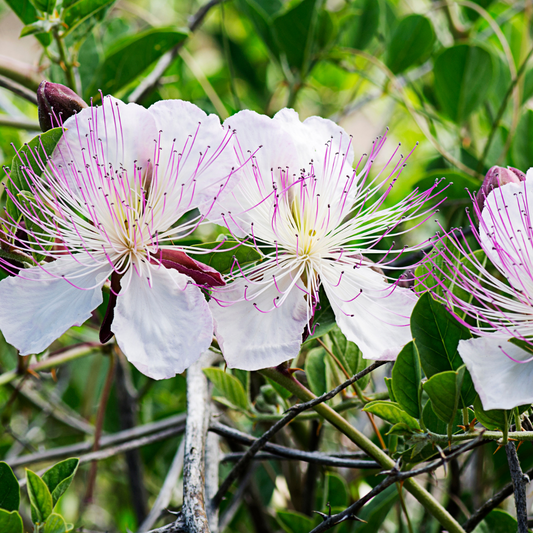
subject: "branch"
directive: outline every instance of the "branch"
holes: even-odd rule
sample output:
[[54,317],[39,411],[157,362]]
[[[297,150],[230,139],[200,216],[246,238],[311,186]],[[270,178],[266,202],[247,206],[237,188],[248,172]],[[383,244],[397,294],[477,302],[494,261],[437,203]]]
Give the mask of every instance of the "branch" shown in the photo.
[[512,482],[514,492],[518,526],[518,533],[528,533],[527,505],[526,490],[526,485],[529,480],[522,472],[517,454],[516,447],[514,442],[508,442],[505,446]]
[[[209,432],[207,435],[205,457],[206,472],[205,475],[205,492],[207,501],[211,501],[217,492],[219,480],[220,446],[220,436],[213,432]],[[218,533],[219,529],[219,518],[218,507],[208,505],[207,510],[208,521],[211,533]]]
[[4,76],[0,75],[0,86],[10,91],[18,96],[27,100],[37,106],[37,100],[36,93],[15,82]]
[[209,406],[208,383],[207,378],[201,368],[210,365],[216,354],[208,351],[194,364],[187,371],[187,412],[185,442],[185,455],[183,477],[183,503],[182,512],[187,532],[192,533],[210,533],[205,505],[205,488],[204,484],[205,468],[204,458],[207,430],[209,422]]
[[[172,63],[185,43],[184,39],[168,52],[161,57],[155,67],[151,72],[138,86],[129,97],[127,101],[136,103],[143,100],[146,96],[154,90],[166,70]],[[190,33],[193,33],[200,25],[210,9],[225,0],[210,0],[199,9],[191,18],[188,27]]]
[[[138,442],[146,436],[171,429],[176,434],[183,431],[186,417],[186,413],[182,413],[162,420],[117,433],[113,435],[104,435],[100,440],[101,453],[108,448],[123,443],[129,443]],[[90,450],[92,446],[92,442],[83,442],[77,444],[60,447],[47,450],[29,455],[22,456],[12,459],[6,459],[6,462],[13,468],[19,467],[42,462],[49,462],[66,457],[71,457]],[[161,440],[162,437],[156,440]]]
[[0,55],[0,76],[9,80],[11,80],[29,91],[34,97],[40,82],[44,79],[40,73],[38,68],[25,62],[19,61],[8,56]]
[[0,115],[0,126],[5,127],[11,127],[30,131],[34,131],[38,132],[41,131],[40,127],[38,122],[29,119],[25,119],[17,118],[6,115]]
[[302,412],[330,399],[343,390],[380,366],[384,365],[385,362],[378,361],[368,367],[329,392],[308,402],[297,404],[288,409],[286,415],[267,430],[260,438],[255,440],[252,445],[229,473],[210,503],[213,508],[218,507],[226,493],[232,484],[241,474],[246,468],[248,464],[256,453],[263,448],[268,441],[279,431],[286,426],[297,416]]
[[482,440],[481,434],[477,439],[459,448],[454,452],[435,461],[422,468],[403,472],[400,471],[397,464],[389,471],[381,473],[389,475],[380,484],[362,498],[340,513],[328,517],[318,526],[311,531],[311,533],[322,533],[342,522],[352,519],[357,519],[356,514],[368,501],[391,485],[398,482],[403,482],[415,476],[426,473],[432,472],[458,456],[476,447]]

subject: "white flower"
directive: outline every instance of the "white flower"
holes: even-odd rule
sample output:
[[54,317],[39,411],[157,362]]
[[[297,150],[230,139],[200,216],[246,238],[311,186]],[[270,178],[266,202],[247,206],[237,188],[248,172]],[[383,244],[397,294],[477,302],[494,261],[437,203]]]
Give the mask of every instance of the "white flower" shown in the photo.
[[[440,272],[454,283],[455,291],[446,290],[445,297],[447,304],[460,321],[479,337],[459,342],[459,352],[471,375],[485,410],[510,408],[533,403],[533,229],[532,225],[533,179],[533,169],[529,169],[524,182],[506,184],[495,188],[488,193],[481,211],[474,201],[474,209],[479,221],[479,231],[472,225],[475,236],[484,252],[497,271],[474,255],[466,240],[460,240],[451,233],[447,236],[451,243],[441,255],[445,262]],[[470,298],[466,301],[463,294],[456,288],[463,289]],[[461,317],[463,311],[466,318]]]
[[236,150],[242,167],[240,181],[210,214],[220,213],[219,222],[224,223],[235,236],[245,238],[264,253],[264,260],[258,265],[243,270],[237,265],[233,270],[233,281],[223,288],[215,288],[210,304],[215,321],[216,336],[229,367],[253,370],[276,365],[297,356],[305,327],[313,331],[313,315],[320,305],[318,289],[322,286],[332,306],[338,325],[349,340],[357,344],[367,359],[394,359],[403,345],[410,340],[409,319],[417,298],[413,292],[394,283],[388,283],[381,269],[365,256],[387,256],[378,266],[385,268],[397,251],[384,252],[375,247],[384,237],[399,235],[397,227],[400,222],[429,214],[420,212],[422,206],[432,195],[431,190],[423,193],[414,192],[395,206],[386,208],[382,205],[404,164],[403,158],[399,159],[386,181],[379,182],[380,175],[369,181],[368,175],[373,159],[384,143],[384,138],[377,139],[365,162],[359,161],[356,172],[352,167],[354,156],[350,137],[332,121],[312,116],[301,123],[296,112],[285,108],[272,119],[249,111],[242,111],[226,121],[236,132]]
[[[46,261],[0,282],[0,328],[7,341],[19,349],[22,355],[40,352],[73,325],[81,325],[102,301],[102,285],[111,277],[110,305],[101,332],[103,343],[114,335],[129,360],[143,373],[155,379],[167,378],[181,372],[191,364],[210,346],[213,331],[211,313],[198,285],[224,285],[219,273],[187,256],[178,241],[191,233],[204,217],[181,218],[196,207],[205,215],[217,197],[224,191],[235,162],[233,151],[228,146],[232,133],[222,128],[216,115],[209,116],[192,104],[181,101],[161,101],[147,109],[134,104],[126,104],[106,96],[102,106],[85,109],[65,122],[66,130],[41,176],[25,170],[29,192],[20,193],[11,181],[7,186],[8,194],[26,218],[25,227],[13,220],[8,221],[12,234],[27,235],[17,240],[21,252],[32,253],[32,246],[46,256]],[[57,243],[50,249],[50,241]]]

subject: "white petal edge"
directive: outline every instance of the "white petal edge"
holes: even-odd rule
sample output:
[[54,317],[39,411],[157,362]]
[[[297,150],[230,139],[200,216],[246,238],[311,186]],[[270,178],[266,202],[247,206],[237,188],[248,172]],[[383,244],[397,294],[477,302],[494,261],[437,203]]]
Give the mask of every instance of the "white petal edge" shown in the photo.
[[472,377],[475,388],[479,395],[485,410],[500,409],[511,409],[517,406],[526,405],[533,403],[533,361],[526,363],[517,363],[511,360],[505,353],[514,359],[519,360],[529,359],[531,355],[517,346],[500,338],[482,337],[473,339],[463,340],[459,342],[458,350]]
[[[71,256],[66,256],[51,263],[22,270],[18,276],[7,278],[0,282],[0,328],[7,342],[16,347],[22,355],[40,353],[71,327],[80,325],[91,316],[91,312],[103,302],[101,288],[111,271],[110,265],[96,266],[82,266]],[[65,280],[61,276],[71,279],[71,283]]]
[[360,349],[365,359],[382,360],[395,360],[404,345],[412,339],[409,326],[411,313],[417,301],[417,297],[411,290],[389,284],[384,279],[382,275],[366,267],[354,269],[347,265],[339,284],[342,265],[336,264],[331,266],[327,274],[322,276],[323,285],[335,315],[337,324],[348,340],[354,342]]
[[118,297],[111,328],[121,349],[127,358],[142,373],[154,379],[166,379],[181,373],[198,359],[210,346],[213,333],[213,320],[204,296],[198,287],[186,283],[189,278],[179,272],[161,267],[152,267],[151,272],[151,286],[146,278],[130,271],[131,278],[124,292],[120,292]]
[[302,335],[307,319],[307,308],[303,293],[296,288],[292,289],[281,306],[265,313],[255,308],[254,303],[262,310],[272,309],[274,299],[280,295],[274,284],[251,302],[243,299],[246,280],[239,279],[220,292],[216,290],[215,297],[225,301],[236,302],[223,308],[212,298],[209,303],[215,322],[215,333],[228,367],[251,371],[276,366],[298,355],[302,340]]

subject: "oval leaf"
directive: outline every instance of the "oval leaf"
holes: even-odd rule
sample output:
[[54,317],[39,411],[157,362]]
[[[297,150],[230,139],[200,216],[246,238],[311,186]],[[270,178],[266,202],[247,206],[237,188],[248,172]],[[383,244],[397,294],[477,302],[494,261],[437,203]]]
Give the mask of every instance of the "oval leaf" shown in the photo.
[[461,367],[458,371],[448,371],[433,375],[424,385],[424,390],[428,395],[432,402],[432,406],[435,413],[445,424],[451,424],[455,417],[458,408],[461,388],[465,370],[465,367]]
[[484,101],[491,86],[493,75],[493,63],[491,54],[484,47],[468,44],[460,44],[444,50],[437,58],[434,66],[435,90],[437,99],[444,113],[454,122],[462,124],[475,109]]
[[20,499],[20,490],[18,481],[12,470],[6,462],[0,462],[0,509],[3,509],[7,511],[16,511],[19,509]]
[[403,424],[412,430],[417,431],[421,429],[417,420],[405,412],[398,403],[386,401],[377,400],[366,404],[363,410],[373,414],[385,420],[393,425],[399,424]]
[[3,509],[0,509],[0,531],[3,533],[23,533],[23,523],[21,517],[17,511],[9,512]]
[[415,418],[419,419],[421,414],[420,406],[421,392],[421,372],[419,356],[415,344],[412,340],[402,349],[395,362],[392,372],[392,387],[395,399],[406,412]]
[[52,512],[53,506],[52,496],[45,482],[35,473],[30,470],[26,469],[26,474],[28,493],[31,505],[32,519],[35,523],[43,524]]
[[68,529],[66,522],[63,517],[58,514],[52,513],[48,518],[45,524],[44,533],[67,533]]
[[386,63],[392,72],[396,74],[401,73],[413,65],[421,62],[428,58],[433,48],[435,41],[435,33],[431,22],[427,17],[417,14],[412,14],[402,19],[393,34],[387,46],[387,54]]
[[70,485],[79,465],[79,459],[75,458],[71,458],[58,463],[49,469],[43,474],[42,479],[46,484],[52,495],[53,503],[54,508],[59,499]]
[[304,369],[309,383],[310,388],[315,395],[319,396],[323,394],[327,391],[326,376],[325,350],[320,346],[309,351],[306,357],[305,365]]
[[207,368],[203,370],[208,378],[223,395],[223,399],[233,407],[238,409],[247,410],[249,409],[249,405],[246,393],[240,381],[235,377],[221,369],[217,368]]

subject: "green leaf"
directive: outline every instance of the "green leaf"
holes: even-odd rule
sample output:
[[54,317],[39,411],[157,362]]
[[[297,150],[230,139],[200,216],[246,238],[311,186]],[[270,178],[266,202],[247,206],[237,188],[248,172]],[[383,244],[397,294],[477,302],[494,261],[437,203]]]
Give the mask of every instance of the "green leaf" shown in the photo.
[[79,25],[102,9],[110,6],[117,0],[78,0],[70,5],[67,9],[65,9],[62,15],[63,21],[68,28],[64,34],[67,34],[74,30]]
[[531,159],[531,153],[533,153],[533,109],[527,109],[521,116],[512,144],[511,152],[514,165],[518,168],[523,169],[527,169],[530,167]]
[[278,522],[284,531],[288,533],[307,533],[314,528],[314,521],[301,513],[290,511],[277,511],[276,515]]
[[[491,533],[509,533],[518,531],[518,524],[515,518],[507,512],[500,509],[494,509],[486,516],[483,522]],[[475,528],[474,533],[478,533],[478,528]]]
[[[19,191],[29,191],[30,189],[25,171],[31,171],[40,176],[42,172],[40,165],[46,163],[48,157],[51,156],[63,133],[63,128],[54,128],[35,137],[18,150],[18,152],[13,159],[10,171],[10,182],[8,186],[15,197]],[[6,202],[7,213],[17,221],[21,215],[13,202],[8,198]]]
[[364,50],[368,46],[374,35],[376,35],[378,29],[380,16],[380,5],[378,1],[374,0],[357,0],[352,2],[350,12],[343,22],[341,43],[346,46],[360,50]]
[[281,397],[286,400],[292,396],[292,393],[282,386],[273,380],[267,377],[266,378],[266,379],[270,385],[274,388]]
[[216,387],[231,406],[238,409],[245,410],[249,410],[249,403],[244,388],[239,380],[235,377],[221,369],[217,368],[205,368],[203,371],[209,379]]
[[481,400],[478,395],[474,402],[474,411],[476,419],[487,429],[493,431],[503,431],[505,427],[506,421],[505,410],[492,410],[484,411]]
[[171,27],[167,28],[153,28],[137,34],[120,39],[106,51],[105,57],[90,85],[85,93],[86,99],[92,96],[96,96],[98,90],[102,90],[104,94],[113,94],[133,81],[161,56],[187,37],[187,33],[176,31]]
[[389,399],[392,401],[397,403],[397,401],[394,395],[394,392],[392,386],[392,378],[386,377],[384,377],[384,379],[389,395]]
[[318,14],[317,5],[317,0],[303,0],[293,8],[276,16],[273,20],[272,24],[274,29],[274,34],[281,61],[286,61],[289,67],[300,71],[301,75],[305,76],[309,67],[311,56],[314,46],[314,41],[316,34]]
[[44,13],[52,14],[54,10],[56,4],[56,0],[33,0],[34,5],[41,11],[46,12]]
[[306,357],[305,365],[304,369],[309,383],[310,388],[315,395],[319,396],[327,392],[326,375],[326,366],[325,359],[326,353],[323,347],[317,347],[309,351]]
[[491,54],[481,46],[469,44],[459,44],[444,50],[437,58],[434,65],[435,91],[437,99],[444,113],[453,121],[459,124],[464,123],[468,117],[485,99],[492,83],[494,66]]
[[52,496],[45,482],[36,474],[30,470],[26,469],[26,474],[28,493],[31,505],[32,517],[33,522],[36,523],[43,524],[52,512],[53,506]]
[[366,523],[360,522],[353,523],[352,533],[378,533],[384,530],[381,527],[394,504],[395,504],[399,496],[395,485],[392,485],[376,496],[367,504],[363,508],[357,515],[361,519],[366,521]]
[[427,17],[416,14],[411,14],[402,19],[393,34],[387,46],[386,64],[394,74],[399,74],[415,64],[422,62],[428,58],[433,48],[435,41],[435,33],[431,22]]
[[[28,25],[38,20],[38,13],[30,0],[6,0],[6,2],[22,22],[26,25]],[[46,47],[52,42],[52,37],[48,34],[37,35],[36,37],[43,46]]]
[[419,431],[420,427],[418,421],[403,410],[398,403],[380,400],[375,400],[365,405],[363,411],[371,413],[385,420],[393,425],[398,424],[404,424],[413,431]]
[[[413,338],[419,353],[422,368],[428,378],[438,373],[451,370],[457,370],[463,363],[458,352],[458,344],[460,340],[472,338],[470,331],[456,320],[449,312],[428,293],[424,293],[419,299],[413,310],[411,318],[411,330]],[[461,392],[462,407],[471,405],[476,395],[470,375],[466,370]]]
[[454,420],[458,408],[462,384],[465,372],[465,367],[463,366],[457,371],[448,371],[433,375],[427,382],[425,382],[423,387],[432,402],[432,406],[435,413],[445,424],[451,424]]
[[336,325],[335,315],[327,296],[322,286],[319,288],[319,305],[313,317],[313,323],[314,333],[307,340],[307,341],[321,337],[332,330]]
[[327,472],[325,478],[326,495],[325,502],[329,502],[332,507],[339,507],[346,508],[349,503],[349,489],[346,480],[338,474],[333,472]]
[[[330,335],[333,342],[335,354],[341,362],[346,371],[352,376],[363,370],[367,367],[367,360],[363,359],[361,352],[355,343],[348,341],[338,326],[336,326],[330,331]],[[370,379],[370,374],[368,374],[356,382],[363,389],[366,387]]]
[[[440,434],[446,434],[447,430],[447,425],[436,415],[432,405],[432,401],[429,399],[424,406],[422,417],[425,425],[427,429],[435,433]],[[462,423],[461,411],[457,411],[453,422],[454,432],[458,431],[457,426]]]
[[42,479],[48,487],[52,495],[54,508],[59,499],[70,485],[79,465],[79,459],[75,458],[70,458],[58,463],[49,469],[43,474]]
[[421,394],[421,373],[420,362],[417,348],[412,340],[402,349],[395,362],[392,372],[392,387],[395,399],[406,412],[415,418],[419,419],[421,414],[421,408],[420,404]]
[[233,268],[237,268],[235,259],[241,267],[248,264],[261,260],[262,256],[255,248],[247,246],[241,245],[236,241],[231,240],[227,240],[221,244],[220,242],[209,242],[196,246],[203,249],[216,248],[217,251],[205,254],[199,254],[189,253],[190,256],[196,260],[212,267],[222,274],[227,273]]
[[8,512],[8,511],[0,508],[0,531],[3,533],[23,533],[23,523],[21,517],[17,511]]
[[16,511],[19,509],[20,499],[20,493],[19,484],[17,479],[9,465],[4,462],[0,462],[0,508],[9,511]]
[[48,518],[45,524],[44,533],[67,533],[68,529],[66,522],[63,517],[58,514],[52,513]]

